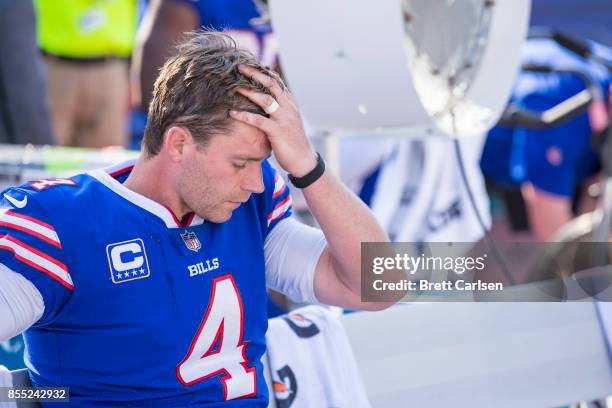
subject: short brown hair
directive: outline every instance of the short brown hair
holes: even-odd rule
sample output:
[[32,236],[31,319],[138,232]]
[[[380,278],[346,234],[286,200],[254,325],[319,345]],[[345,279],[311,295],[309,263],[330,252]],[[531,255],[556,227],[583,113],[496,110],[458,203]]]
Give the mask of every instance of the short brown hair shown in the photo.
[[238,48],[236,42],[228,35],[212,31],[198,31],[190,34],[186,42],[178,46],[178,54],[168,60],[161,69],[154,86],[153,96],[148,110],[148,121],[143,140],[143,148],[146,155],[153,156],[160,152],[166,130],[172,126],[181,126],[187,128],[198,142],[205,146],[211,136],[227,131],[231,124],[230,110],[240,110],[266,115],[261,108],[235,90],[239,87],[252,89],[269,94],[269,90],[257,82],[241,74],[238,70],[238,64],[249,65],[275,78],[284,87],[278,75],[260,63],[256,57],[246,50]]

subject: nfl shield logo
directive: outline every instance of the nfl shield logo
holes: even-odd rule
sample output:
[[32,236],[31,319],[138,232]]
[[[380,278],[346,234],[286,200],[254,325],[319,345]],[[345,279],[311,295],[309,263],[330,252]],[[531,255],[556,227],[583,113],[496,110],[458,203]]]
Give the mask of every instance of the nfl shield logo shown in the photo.
[[195,233],[187,231],[184,231],[186,232],[180,234],[184,242],[188,249],[197,252],[201,249],[201,243]]

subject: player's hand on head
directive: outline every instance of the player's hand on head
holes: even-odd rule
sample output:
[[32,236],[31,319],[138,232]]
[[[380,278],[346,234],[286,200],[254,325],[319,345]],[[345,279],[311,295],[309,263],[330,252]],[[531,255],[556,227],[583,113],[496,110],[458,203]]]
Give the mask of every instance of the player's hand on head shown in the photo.
[[270,90],[271,95],[240,87],[238,91],[243,95],[262,108],[270,117],[243,111],[231,111],[230,115],[235,119],[256,127],[266,133],[276,158],[283,169],[297,177],[303,176],[312,170],[317,165],[317,156],[305,133],[300,113],[293,96],[280,81],[259,71],[255,68],[240,64],[239,69],[242,74],[257,81]]

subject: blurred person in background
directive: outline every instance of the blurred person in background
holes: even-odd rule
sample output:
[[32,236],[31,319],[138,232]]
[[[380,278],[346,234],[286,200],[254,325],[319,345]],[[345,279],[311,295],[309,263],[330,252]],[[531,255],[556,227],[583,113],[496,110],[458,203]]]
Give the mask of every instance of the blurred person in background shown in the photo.
[[[578,207],[578,197],[585,182],[599,170],[599,159],[591,146],[591,140],[600,130],[601,115],[591,108],[590,115],[585,114],[555,128],[540,132],[521,129],[494,128],[489,135],[482,158],[482,168],[489,179],[502,186],[502,192],[514,233],[530,229],[537,240],[549,240],[560,227],[572,219]],[[607,47],[612,47],[612,8],[609,0],[533,0],[530,21],[531,31],[555,30],[582,40],[591,40]],[[512,101],[519,101],[526,109],[544,110],[584,89],[583,81],[568,74],[544,74],[526,73],[518,77]],[[568,51],[546,41],[533,39],[526,42],[523,63],[548,64],[559,68],[566,67],[583,69],[599,82],[605,94],[610,77],[601,67],[595,67]],[[582,212],[589,209],[583,205]]]
[[21,144],[31,143],[36,145],[53,144],[54,140],[47,100],[47,90],[43,65],[36,46],[36,22],[32,2],[28,0],[0,0],[0,143]]
[[132,104],[135,110],[132,116],[133,137],[135,144],[140,141],[146,122],[146,114],[153,90],[153,85],[158,75],[159,70],[166,60],[177,53],[175,46],[184,38],[185,33],[203,28],[223,31],[234,39],[240,47],[248,50],[258,57],[265,65],[273,67],[276,62],[277,48],[266,13],[266,6],[256,0],[150,0],[139,28],[132,63],[132,78],[135,82],[132,97]]
[[[576,70],[589,76],[601,90],[600,100],[596,101],[588,111],[559,125],[543,130],[497,126],[489,134],[481,161],[481,167],[485,175],[503,190],[520,191],[520,196],[525,202],[528,225],[536,240],[550,240],[560,228],[572,219],[575,214],[593,209],[579,205],[581,196],[585,196],[585,184],[600,170],[600,160],[593,146],[594,139],[604,132],[608,121],[603,100],[607,100],[611,77],[609,72],[598,64],[587,61],[565,49],[548,39],[535,38],[527,41],[524,47],[522,60],[523,64],[541,65]],[[587,86],[584,80],[574,74],[557,72],[543,73],[525,71],[518,76],[510,102],[524,110],[543,112],[579,93]]]
[[111,145],[127,145],[127,118],[129,102],[128,89],[129,58],[133,48],[137,19],[137,0],[96,1],[86,0],[35,0],[38,23],[38,42],[46,63],[49,86],[49,94],[55,131],[60,145],[99,148]]

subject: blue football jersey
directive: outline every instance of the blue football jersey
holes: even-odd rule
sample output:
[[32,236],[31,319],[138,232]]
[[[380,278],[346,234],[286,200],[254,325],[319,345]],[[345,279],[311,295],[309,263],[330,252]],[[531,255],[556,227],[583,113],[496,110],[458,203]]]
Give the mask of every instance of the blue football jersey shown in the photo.
[[178,221],[167,208],[122,186],[134,164],[127,163],[65,179],[38,180],[4,191],[0,202],[0,261],[32,282],[42,294],[45,306],[44,313],[38,322],[24,333],[26,345],[26,362],[34,386],[69,387],[71,403],[86,406],[138,405],[171,407],[188,406],[266,406],[268,397],[260,359],[265,350],[264,336],[267,328],[264,242],[268,233],[291,212],[291,200],[287,186],[268,163],[262,163],[265,190],[237,208],[228,221],[218,224],[205,221],[192,214]]

